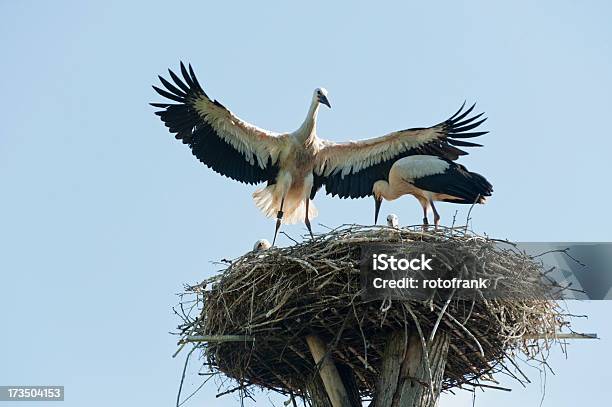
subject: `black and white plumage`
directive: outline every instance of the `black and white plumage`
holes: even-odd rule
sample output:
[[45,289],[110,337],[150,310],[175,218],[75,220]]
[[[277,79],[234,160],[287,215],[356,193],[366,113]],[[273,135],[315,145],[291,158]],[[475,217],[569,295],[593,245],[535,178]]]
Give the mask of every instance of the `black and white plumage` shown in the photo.
[[165,89],[153,87],[159,94],[177,103],[152,103],[153,107],[161,108],[156,113],[175,136],[189,146],[196,157],[211,169],[234,180],[249,184],[267,183],[266,187],[254,192],[253,197],[256,205],[269,217],[277,216],[275,239],[281,222],[294,223],[303,219],[310,231],[310,220],[318,214],[309,199],[313,186],[313,172],[315,155],[320,148],[319,142],[315,135],[316,119],[320,103],[330,106],[325,89],[319,88],[315,90],[306,119],[298,129],[291,133],[276,133],[259,128],[240,119],[216,100],[210,99],[199,84],[191,65],[188,69],[180,63],[182,79],[172,71],[168,72],[175,84],[159,76]]
[[326,142],[326,146],[317,158],[318,165],[315,177],[315,186],[325,185],[326,193],[343,198],[361,198],[372,195],[372,187],[377,180],[387,180],[392,165],[401,158],[414,155],[434,155],[453,161],[468,153],[457,147],[478,147],[482,145],[464,140],[487,134],[487,131],[472,131],[487,119],[480,117],[485,113],[469,116],[475,108],[475,104],[465,110],[465,101],[457,112],[448,119],[436,125],[425,128],[412,128],[398,131],[376,138],[342,143]]
[[393,164],[389,172],[388,181],[382,180],[375,182],[372,190],[375,200],[375,224],[377,220],[378,214],[383,199],[391,201],[407,194],[413,195],[422,206],[424,215],[423,224],[428,225],[427,212],[430,207],[433,211],[435,226],[439,224],[440,217],[434,205],[434,201],[440,201],[466,204],[485,203],[486,199],[493,191],[492,186],[482,175],[468,171],[463,165],[457,164],[445,158],[428,155],[415,155],[400,159]]
[[298,129],[289,133],[277,133],[259,128],[240,119],[219,102],[208,97],[198,81],[191,66],[187,69],[181,62],[180,67],[182,78],[169,70],[173,83],[159,76],[164,89],[153,87],[156,91],[171,102],[151,103],[160,110],[156,112],[175,137],[188,145],[199,160],[215,171],[234,180],[249,184],[268,183],[252,195],[255,203],[266,216],[277,218],[275,237],[281,222],[294,223],[303,220],[311,233],[310,220],[318,214],[311,200],[322,186],[333,196],[356,198],[371,195],[374,183],[379,180],[386,180],[392,165],[400,158],[416,154],[431,154],[454,160],[467,153],[457,147],[480,146],[463,139],[477,137],[487,132],[471,132],[486,119],[477,120],[483,113],[469,117],[475,106],[465,110],[463,105],[450,119],[431,127],[402,130],[374,139],[344,143],[338,143],[320,139],[317,135],[316,122],[320,103],[330,106],[326,90],[322,88],[315,89],[306,118]]

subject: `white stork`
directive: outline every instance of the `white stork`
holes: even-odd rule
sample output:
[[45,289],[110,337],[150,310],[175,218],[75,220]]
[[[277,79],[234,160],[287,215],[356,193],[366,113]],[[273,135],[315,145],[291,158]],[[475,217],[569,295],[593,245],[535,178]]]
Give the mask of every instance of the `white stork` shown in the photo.
[[387,226],[398,229],[399,227],[399,219],[397,215],[393,214],[389,214],[387,217]]
[[322,88],[315,89],[305,120],[298,129],[290,133],[276,133],[259,128],[240,119],[216,100],[210,99],[198,82],[190,65],[188,71],[182,62],[180,66],[183,80],[169,70],[174,85],[160,76],[160,80],[166,89],[153,88],[161,95],[177,103],[151,103],[160,110],[156,112],[174,136],[190,147],[193,153],[200,161],[220,174],[247,184],[266,182],[267,186],[255,192],[253,198],[257,207],[268,217],[277,217],[274,241],[281,223],[294,223],[303,219],[311,235],[310,220],[317,215],[316,209],[310,201],[324,184],[327,193],[345,198],[358,198],[371,195],[374,182],[387,179],[392,164],[400,158],[416,154],[431,154],[454,160],[467,153],[456,147],[480,146],[460,139],[480,136],[487,132],[469,132],[485,120],[475,121],[481,114],[465,119],[475,106],[463,111],[463,106],[449,119],[433,127],[402,130],[381,137],[357,142],[337,143],[320,139],[315,129],[320,103],[330,106],[326,90]]
[[423,208],[423,225],[428,226],[427,212],[430,206],[433,211],[435,227],[439,224],[440,217],[434,205],[434,201],[441,201],[465,204],[485,203],[486,197],[490,196],[493,190],[491,184],[481,175],[467,170],[463,165],[457,164],[447,159],[430,155],[413,155],[397,160],[392,166],[389,174],[388,181],[382,180],[376,181],[373,186],[373,193],[375,201],[375,223],[377,223],[378,214],[383,199],[391,201],[407,194],[414,195]]

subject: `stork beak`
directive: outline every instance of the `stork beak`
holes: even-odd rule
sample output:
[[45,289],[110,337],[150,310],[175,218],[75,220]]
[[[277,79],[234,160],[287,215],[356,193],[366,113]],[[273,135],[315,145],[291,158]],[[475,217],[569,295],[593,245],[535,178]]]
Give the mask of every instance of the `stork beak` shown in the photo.
[[318,99],[319,103],[321,103],[331,108],[330,102],[329,102],[328,98],[324,95],[319,95]]
[[377,224],[377,221],[381,205],[382,201],[383,200],[375,197],[375,224]]

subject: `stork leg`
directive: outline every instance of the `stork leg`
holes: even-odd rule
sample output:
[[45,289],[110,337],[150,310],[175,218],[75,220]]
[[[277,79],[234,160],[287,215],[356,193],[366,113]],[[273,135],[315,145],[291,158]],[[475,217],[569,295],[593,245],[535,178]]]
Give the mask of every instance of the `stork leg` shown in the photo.
[[283,215],[284,196],[281,200],[281,205],[279,210],[277,214],[277,219],[276,223],[275,232],[272,245],[273,246],[275,245],[275,241],[280,227],[283,216]]
[[435,229],[437,229],[439,224],[440,218],[439,214],[436,209],[434,204],[433,200],[429,200],[429,204],[431,205],[434,215],[434,219]]
[[422,204],[423,210],[423,230],[426,231],[427,231],[429,223],[428,224],[427,212],[427,208],[428,210],[427,204]]
[[312,239],[314,239],[314,236],[312,231],[310,222],[309,217],[309,203],[310,199],[308,198],[306,198],[306,204],[305,223]]

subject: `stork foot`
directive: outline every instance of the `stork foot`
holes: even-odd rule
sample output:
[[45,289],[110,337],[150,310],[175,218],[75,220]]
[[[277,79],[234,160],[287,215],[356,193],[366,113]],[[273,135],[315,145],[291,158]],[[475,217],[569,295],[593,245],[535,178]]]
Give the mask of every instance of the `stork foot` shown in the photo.
[[278,232],[280,227],[283,215],[283,211],[281,210],[279,210],[277,214],[277,218],[276,223],[274,236],[272,244],[273,247],[275,245],[275,241],[277,237]]
[[428,229],[428,224],[429,226],[428,219],[429,218],[425,217],[423,219],[423,226],[422,224],[423,231],[427,231]]
[[305,223],[310,234],[312,240],[313,238],[314,240],[314,237],[311,227],[310,221],[308,220],[307,219]]
[[311,224],[309,218],[309,207],[310,199],[307,198],[305,202],[306,209],[305,214],[305,223],[312,239],[314,239],[314,236],[311,228]]
[[277,237],[278,232],[281,224],[281,218],[277,218],[275,230],[274,236],[272,244],[273,247],[275,245],[275,241]]

